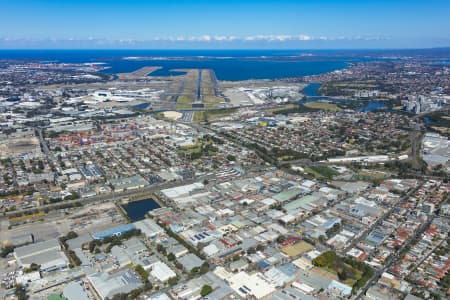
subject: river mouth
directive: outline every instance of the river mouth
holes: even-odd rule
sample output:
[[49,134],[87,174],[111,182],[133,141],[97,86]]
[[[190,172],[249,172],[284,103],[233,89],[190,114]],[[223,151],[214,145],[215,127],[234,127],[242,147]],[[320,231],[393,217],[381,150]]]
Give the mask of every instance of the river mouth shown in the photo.
[[154,200],[150,198],[148,199],[130,202],[127,204],[122,205],[123,208],[131,222],[134,222],[139,221],[145,219],[147,213],[155,209],[160,208],[160,205]]

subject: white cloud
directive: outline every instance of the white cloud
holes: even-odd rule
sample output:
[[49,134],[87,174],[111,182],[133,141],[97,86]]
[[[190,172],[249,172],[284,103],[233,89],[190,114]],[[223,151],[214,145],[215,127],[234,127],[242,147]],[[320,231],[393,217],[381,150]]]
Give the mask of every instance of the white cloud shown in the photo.
[[155,42],[183,43],[187,42],[195,43],[211,43],[218,42],[222,43],[239,42],[245,43],[264,42],[274,43],[295,42],[322,41],[366,41],[389,40],[390,38],[379,36],[354,36],[350,37],[342,36],[336,36],[332,37],[322,36],[315,37],[304,34],[292,35],[287,35],[283,34],[277,35],[258,35],[242,36],[210,35],[206,34],[199,36],[178,36],[156,37],[145,39],[134,39],[130,38],[112,39],[99,38],[95,37],[79,38],[80,37],[60,38],[26,39],[22,38],[0,37],[0,43],[22,42],[23,43],[36,43],[48,41],[55,43],[62,42],[68,43],[88,42],[94,44],[134,44],[136,45]]
[[163,38],[159,37],[157,38],[151,38],[145,41],[175,41],[182,42],[186,41],[195,42],[230,42],[234,41],[253,42],[258,41],[277,42],[300,41],[332,41],[347,40],[351,41],[360,40],[364,41],[377,40],[383,40],[388,38],[377,36],[359,36],[345,37],[347,36],[328,37],[324,36],[314,37],[305,34],[293,35],[286,35],[282,34],[280,35],[254,35],[238,37],[236,36],[210,35],[192,36],[186,37],[182,36],[175,38],[169,37]]
[[308,41],[313,39],[313,38],[307,35],[302,34],[300,35],[263,35],[249,36],[242,38],[242,40],[247,41],[278,41],[282,42],[287,41]]

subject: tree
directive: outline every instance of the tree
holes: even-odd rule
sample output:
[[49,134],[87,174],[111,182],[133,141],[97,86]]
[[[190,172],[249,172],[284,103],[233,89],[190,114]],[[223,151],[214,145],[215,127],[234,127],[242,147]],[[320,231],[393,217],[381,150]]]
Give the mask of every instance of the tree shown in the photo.
[[36,271],[38,271],[39,270],[41,266],[40,265],[35,263],[31,263],[29,268],[25,269],[25,273],[30,273]]
[[127,294],[123,293],[118,293],[120,294],[115,294],[112,299],[113,300],[127,300],[128,296]]
[[17,297],[18,300],[24,300],[28,299],[25,288],[21,285],[20,284],[16,286],[15,293],[14,293]]
[[286,239],[287,238],[283,235],[279,235],[277,238],[277,243],[283,243]]
[[228,161],[235,161],[236,159],[236,157],[234,155],[228,154],[226,158]]
[[96,246],[100,246],[101,245],[101,241],[97,240],[92,240],[94,241],[89,242],[89,249],[90,253],[93,253],[96,248]]
[[43,161],[41,160],[39,160],[38,163],[38,167],[40,170],[44,170],[45,166]]
[[73,231],[69,231],[66,236],[68,240],[73,239],[78,237],[78,234],[77,233]]
[[0,257],[4,258],[9,254],[13,252],[15,248],[13,245],[8,245],[6,246],[2,249],[0,253]]
[[162,244],[157,244],[157,250],[159,253],[163,253],[165,256],[166,251],[164,247],[165,246],[160,245]]
[[200,294],[203,298],[204,297],[208,295],[212,292],[212,287],[209,285],[204,285],[201,290]]
[[313,260],[313,264],[318,267],[332,266],[335,264],[336,260],[336,253],[333,251],[328,251],[317,257]]
[[120,240],[114,240],[106,247],[105,251],[106,253],[110,253],[112,248],[112,247],[117,246],[118,246],[122,245],[122,241]]
[[149,291],[153,289],[153,287],[152,283],[151,283],[147,280],[144,285],[144,291]]
[[142,290],[140,289],[136,289],[132,290],[128,295],[128,298],[131,299],[137,299],[140,294],[141,294]]
[[209,270],[209,264],[206,262],[205,262],[201,265],[200,269],[200,273],[203,274],[207,273]]
[[74,251],[70,250],[68,252],[67,250],[67,255],[69,258],[71,262],[74,266],[79,266],[81,265],[81,261],[78,257]]
[[173,277],[168,280],[168,284],[171,286],[176,285],[178,282],[178,277]]
[[138,273],[140,277],[143,282],[147,282],[148,280],[149,273],[140,265],[137,265],[135,268],[136,273]]
[[169,261],[174,261],[176,258],[174,254],[173,253],[169,253],[167,257]]

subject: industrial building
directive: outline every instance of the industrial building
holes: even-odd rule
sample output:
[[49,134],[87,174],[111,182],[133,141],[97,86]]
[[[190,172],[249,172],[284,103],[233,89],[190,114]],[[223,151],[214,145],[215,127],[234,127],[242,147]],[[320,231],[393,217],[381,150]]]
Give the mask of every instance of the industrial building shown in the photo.
[[64,268],[68,265],[68,260],[64,253],[61,250],[61,246],[56,238],[46,241],[19,247],[14,250],[14,256],[16,260],[18,266],[25,268],[29,268],[33,263],[39,265],[41,271],[50,271],[59,269]]
[[137,229],[140,229],[143,235],[144,234],[148,239],[153,239],[160,235],[164,233],[164,230],[152,220],[150,219],[145,219],[140,221],[133,223]]
[[275,286],[264,279],[259,273],[255,273],[251,275],[245,272],[240,272],[233,275],[226,279],[224,279],[228,281],[230,287],[240,296],[244,298],[262,299],[268,296],[276,291]]
[[176,273],[169,268],[166,264],[160,261],[158,261],[151,266],[151,270],[150,275],[155,278],[161,282],[166,282],[171,278],[176,277]]
[[189,272],[193,269],[195,268],[199,268],[203,263],[203,262],[200,258],[195,255],[191,253],[190,253],[178,259],[178,261],[183,267],[183,269]]
[[124,233],[134,230],[136,228],[134,224],[124,224],[126,225],[122,225],[114,227],[101,231],[93,233],[92,234],[93,239],[97,239],[101,240],[108,237],[119,236]]
[[89,300],[89,298],[86,292],[80,282],[71,282],[63,289],[63,293],[64,297],[68,300]]
[[144,178],[138,175],[134,176],[124,178],[112,179],[110,180],[110,184],[114,187],[114,191],[119,192],[121,192],[127,190],[131,190],[145,187],[148,183]]
[[98,273],[91,275],[87,277],[89,283],[92,287],[98,297],[102,300],[106,299],[111,298],[115,295],[121,293],[128,293],[133,290],[142,287],[143,285],[137,274],[129,269],[124,269],[124,270],[117,272],[113,274],[105,273]]

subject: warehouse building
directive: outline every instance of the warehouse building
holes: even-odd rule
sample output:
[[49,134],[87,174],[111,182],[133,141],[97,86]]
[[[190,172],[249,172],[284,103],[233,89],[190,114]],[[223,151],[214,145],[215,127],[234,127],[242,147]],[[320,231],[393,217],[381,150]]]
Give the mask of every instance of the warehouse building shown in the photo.
[[151,239],[154,239],[160,235],[164,233],[164,230],[152,220],[150,219],[143,219],[145,220],[138,221],[134,223],[133,223],[137,229],[140,229],[143,235],[144,234],[147,238]]
[[89,283],[92,287],[98,297],[102,300],[107,299],[111,299],[114,295],[122,293],[128,293],[135,289],[141,288],[143,284],[139,278],[138,275],[129,269],[125,269],[125,270],[111,274],[107,273],[98,273],[87,277]]
[[61,250],[61,246],[56,238],[46,241],[19,247],[14,250],[14,256],[19,267],[28,268],[34,263],[40,265],[40,271],[50,271],[60,269],[67,267],[68,263],[68,259]]
[[80,282],[71,282],[63,289],[63,293],[64,297],[68,300],[89,300],[89,297]]
[[9,236],[8,240],[4,240],[3,243],[6,245],[12,245],[19,246],[29,244],[34,242],[34,237],[32,233],[23,233],[25,234],[11,235]]
[[101,231],[94,233],[92,233],[92,237],[95,239],[101,240],[108,237],[118,236],[122,235],[122,234],[133,230],[136,229],[135,225],[133,224],[124,224],[126,225],[122,225],[114,227]]
[[197,190],[204,188],[203,184],[199,182],[195,183],[176,187],[162,190],[161,191],[165,196],[171,199],[177,198],[190,195],[192,193]]
[[176,277],[176,273],[171,269],[164,263],[160,261],[158,261],[151,266],[151,270],[150,275],[161,282],[166,282],[171,278]]
[[119,192],[121,192],[127,190],[132,190],[142,188],[149,184],[148,183],[144,178],[138,175],[134,176],[124,178],[112,179],[110,180],[110,184],[114,187],[114,191]]
[[244,298],[248,298],[261,299],[265,298],[272,294],[276,291],[275,286],[264,279],[262,275],[258,273],[254,273],[251,275],[245,272],[241,272],[232,275],[226,279],[232,289],[240,296]]
[[195,268],[200,268],[203,263],[203,260],[202,260],[194,254],[190,253],[178,259],[178,261],[183,267],[183,269],[189,272],[190,272]]

